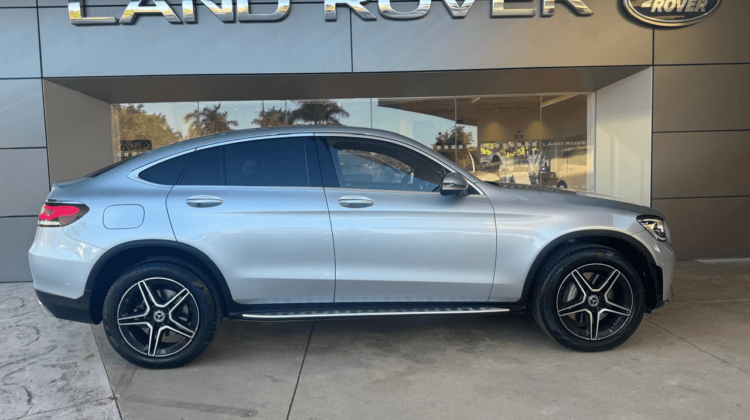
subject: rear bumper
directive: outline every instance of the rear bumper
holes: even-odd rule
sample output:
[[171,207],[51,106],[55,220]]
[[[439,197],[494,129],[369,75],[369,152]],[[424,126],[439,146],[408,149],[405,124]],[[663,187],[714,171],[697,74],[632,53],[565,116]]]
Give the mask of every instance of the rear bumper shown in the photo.
[[71,238],[67,236],[62,228],[56,227],[37,228],[35,239],[29,252],[29,261],[35,289],[48,294],[75,300],[84,296],[86,283],[93,266],[105,250]]
[[73,321],[92,324],[89,307],[90,299],[90,293],[86,292],[79,298],[73,299],[36,290],[37,299],[46,311],[57,318]]

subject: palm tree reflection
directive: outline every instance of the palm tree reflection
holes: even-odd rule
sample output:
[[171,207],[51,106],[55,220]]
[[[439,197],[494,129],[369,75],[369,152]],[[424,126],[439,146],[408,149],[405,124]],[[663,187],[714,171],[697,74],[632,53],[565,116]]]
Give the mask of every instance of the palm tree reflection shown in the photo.
[[238,121],[228,119],[228,111],[220,112],[221,104],[218,104],[212,107],[205,107],[194,111],[184,116],[184,122],[189,123],[188,134],[189,137],[198,137],[222,132],[231,131],[233,127],[238,127]]

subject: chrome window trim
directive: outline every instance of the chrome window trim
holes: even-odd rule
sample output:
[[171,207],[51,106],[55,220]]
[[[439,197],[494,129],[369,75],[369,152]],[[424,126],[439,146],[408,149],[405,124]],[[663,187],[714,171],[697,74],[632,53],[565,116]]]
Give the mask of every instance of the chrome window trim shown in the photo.
[[191,149],[185,150],[156,160],[132,170],[128,174],[128,178],[135,181],[143,183],[147,185],[164,188],[172,188],[174,185],[169,185],[157,184],[143,179],[139,177],[140,173],[156,165],[166,161],[186,154],[196,152],[196,147]]
[[303,133],[277,134],[254,137],[244,137],[240,139],[225,140],[225,141],[207,144],[205,145],[196,147],[195,151],[199,151],[213,147],[223,146],[231,144],[244,142],[251,141],[266,140],[282,138],[301,137],[307,137],[314,138],[314,133],[311,132],[307,133]]
[[[479,195],[486,195],[481,188],[478,187],[475,182],[464,175],[464,171],[453,166],[453,162],[447,161],[451,163],[450,165],[426,153],[421,149],[401,140],[391,138],[372,135],[352,133],[331,133],[319,132],[314,134],[317,137],[342,137],[366,139],[384,141],[408,148],[409,149],[436,163],[450,172],[457,172],[466,178],[467,182],[478,191]],[[354,189],[358,191],[376,191],[373,189],[361,189],[345,187],[337,187],[339,188]],[[398,191],[400,190],[376,190],[379,191]],[[409,191],[400,191],[402,192],[411,192]],[[416,191],[419,193],[424,193],[420,191]],[[433,192],[425,192],[428,193],[435,193]]]

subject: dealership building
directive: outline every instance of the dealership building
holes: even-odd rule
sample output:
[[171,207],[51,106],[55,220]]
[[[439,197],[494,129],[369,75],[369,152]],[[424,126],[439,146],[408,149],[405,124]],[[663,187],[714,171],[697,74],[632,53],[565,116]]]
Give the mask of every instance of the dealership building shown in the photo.
[[448,157],[483,180],[563,188],[613,196],[621,200],[652,206],[666,215],[679,259],[750,257],[750,184],[745,171],[750,160],[750,24],[750,0],[449,0],[433,1],[213,0],[0,0],[0,282],[31,280],[27,256],[35,231],[39,211],[54,182],[80,177],[115,162],[178,141],[221,131],[285,125],[332,124],[378,128],[409,136]]

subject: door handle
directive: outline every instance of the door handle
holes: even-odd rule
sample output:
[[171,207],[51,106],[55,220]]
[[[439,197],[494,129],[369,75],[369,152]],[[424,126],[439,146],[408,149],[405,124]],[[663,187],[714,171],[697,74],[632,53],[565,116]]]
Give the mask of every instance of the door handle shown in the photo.
[[343,196],[338,201],[339,205],[350,208],[360,208],[372,206],[374,203],[374,201],[366,197],[358,196]]
[[198,195],[187,198],[186,202],[189,206],[201,208],[218,206],[223,203],[223,200],[219,197],[203,195]]

